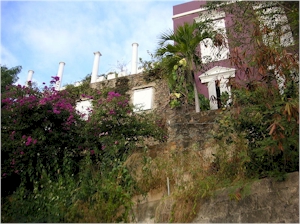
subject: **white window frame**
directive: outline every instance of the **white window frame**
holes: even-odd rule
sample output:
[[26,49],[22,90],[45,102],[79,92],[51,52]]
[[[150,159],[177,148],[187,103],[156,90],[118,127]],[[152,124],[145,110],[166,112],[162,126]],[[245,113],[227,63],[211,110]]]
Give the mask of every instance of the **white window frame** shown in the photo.
[[[287,17],[284,12],[284,9],[280,7],[275,5],[271,5],[268,7],[264,4],[261,4],[253,6],[253,9],[257,11],[256,12],[259,18],[260,24],[260,29],[263,30],[265,26],[273,30],[276,26],[280,25],[281,27],[280,32],[282,33],[280,37],[280,43],[279,41],[280,46],[285,47],[291,46],[294,45],[294,41],[291,29],[288,23],[288,21]],[[276,39],[278,34],[273,31],[267,34],[263,34],[262,38],[265,45],[271,45],[276,44],[275,37]],[[276,14],[272,15],[269,14],[276,13],[276,12],[280,13],[280,15]]]
[[81,118],[84,120],[88,120],[90,114],[93,107],[92,102],[92,100],[90,99],[86,100],[83,100],[76,102],[76,109],[75,107],[76,111],[77,111],[82,114],[86,114]]
[[142,88],[133,90],[133,104],[135,108],[134,107],[134,112],[150,110],[153,108],[153,96],[154,92],[153,87],[144,87],[146,88]]
[[225,42],[222,46],[214,46],[213,42],[211,39],[207,38],[200,42],[200,44],[201,58],[203,63],[207,63],[216,61],[225,60],[229,58],[228,37],[227,39],[226,29],[225,16],[225,12],[219,11],[214,11],[216,10],[213,11],[200,13],[202,14],[198,17],[194,18],[195,22],[202,22],[208,19],[212,20],[212,26],[216,29],[213,29],[224,36]]

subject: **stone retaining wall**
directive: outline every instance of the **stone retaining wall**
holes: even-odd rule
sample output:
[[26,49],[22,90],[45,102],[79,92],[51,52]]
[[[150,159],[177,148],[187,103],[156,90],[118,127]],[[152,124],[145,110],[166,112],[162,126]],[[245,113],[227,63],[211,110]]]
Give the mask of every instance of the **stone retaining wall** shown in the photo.
[[200,209],[198,212],[196,217],[193,222],[196,223],[299,223],[299,172],[296,172],[289,174],[287,180],[282,182],[277,182],[269,178],[263,179],[254,183],[251,187],[250,194],[239,201],[230,199],[228,189],[218,193],[216,197],[206,200],[202,200],[200,203]]
[[[249,195],[238,201],[229,199],[229,190],[219,191],[216,197],[204,200],[200,200],[200,208],[193,222],[198,223],[211,223],[240,222],[244,223],[265,222],[299,222],[299,172],[288,174],[287,180],[283,182],[276,182],[269,178],[258,181],[253,184]],[[215,148],[208,142],[211,137],[211,130],[217,130],[216,120],[220,112],[219,110],[207,111],[203,111],[199,113],[194,113],[194,107],[177,109],[170,109],[169,104],[169,90],[165,80],[156,80],[152,82],[147,82],[144,78],[143,73],[138,75],[128,76],[91,84],[92,87],[100,89],[107,87],[114,88],[116,92],[127,93],[132,98],[134,89],[152,87],[154,88],[153,103],[153,109],[157,114],[163,118],[169,135],[168,142],[161,148],[162,145],[153,146],[150,152],[150,157],[155,157],[157,153],[167,153],[171,150],[180,150],[189,148],[196,144],[196,148],[208,158]],[[149,193],[147,198],[136,204],[135,212],[136,222],[149,223],[154,222],[156,215],[160,212],[158,209],[163,200],[166,195],[166,187],[155,192]],[[170,204],[174,200],[169,200]]]
[[[255,182],[251,185],[251,189],[248,195],[239,200],[231,199],[230,194],[230,189],[219,190],[214,197],[207,199],[202,199],[197,203],[201,204],[193,223],[299,223],[299,172],[289,173],[286,180],[282,182],[277,182],[270,178],[266,178]],[[166,199],[152,196],[148,198],[147,202],[138,204],[135,210],[136,212],[136,222],[141,223],[154,223],[156,216],[161,213],[159,210],[161,202],[165,204],[163,205],[171,208],[174,201],[172,198]],[[160,214],[164,215],[170,216],[170,214]]]

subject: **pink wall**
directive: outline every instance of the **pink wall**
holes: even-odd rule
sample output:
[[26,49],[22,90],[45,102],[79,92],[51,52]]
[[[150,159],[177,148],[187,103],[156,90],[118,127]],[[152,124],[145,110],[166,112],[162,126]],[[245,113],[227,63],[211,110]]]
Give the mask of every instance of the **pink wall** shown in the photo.
[[[198,91],[198,92],[202,94],[208,98],[208,90],[205,84],[202,84],[198,76],[202,74],[206,71],[216,66],[228,67],[229,68],[234,68],[234,67],[229,59],[225,59],[227,60],[223,60],[209,63],[204,65],[200,72],[199,72],[195,75],[195,79]],[[189,2],[173,6],[173,17],[174,15],[198,9],[201,7],[205,7],[206,1],[192,1],[190,2]],[[200,12],[197,12],[192,14],[186,15],[181,17],[173,18],[173,27],[175,31],[178,26],[179,26],[186,22],[192,23],[193,22],[195,17],[198,17]],[[225,23],[226,27],[230,27],[232,25],[233,21],[233,15],[226,13],[225,19]],[[236,80],[244,80],[245,78],[244,73],[241,71],[237,71],[236,74]],[[230,48],[230,41],[229,43],[229,47],[230,55],[232,52],[232,48]]]
[[202,7],[200,6],[204,6],[206,3],[206,1],[192,1],[190,2],[189,2],[173,6],[173,15],[182,13],[196,9]]

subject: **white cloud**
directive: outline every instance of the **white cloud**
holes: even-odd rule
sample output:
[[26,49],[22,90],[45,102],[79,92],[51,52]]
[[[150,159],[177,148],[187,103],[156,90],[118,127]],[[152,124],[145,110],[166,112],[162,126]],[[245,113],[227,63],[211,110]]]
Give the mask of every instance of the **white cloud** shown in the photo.
[[14,55],[14,54],[9,51],[6,47],[1,44],[1,65],[6,65],[8,67],[13,67],[17,65],[18,65],[18,60]]
[[3,15],[1,15],[2,23],[2,46],[1,61],[9,60],[12,66],[21,64],[24,70],[19,77],[26,80],[28,70],[33,68],[35,78],[39,83],[50,80],[51,76],[56,75],[58,68],[58,64],[61,60],[66,63],[63,76],[63,84],[70,83],[80,80],[92,71],[94,52],[99,50],[102,54],[100,59],[99,74],[106,73],[116,65],[118,61],[128,63],[128,68],[130,73],[132,48],[131,44],[135,42],[139,43],[139,48],[138,56],[146,60],[151,59],[146,50],[154,51],[157,45],[158,35],[167,29],[172,27],[172,6],[183,2],[171,4],[166,1],[157,2],[149,1],[106,1],[84,2],[70,1],[72,2],[18,2],[1,4]]

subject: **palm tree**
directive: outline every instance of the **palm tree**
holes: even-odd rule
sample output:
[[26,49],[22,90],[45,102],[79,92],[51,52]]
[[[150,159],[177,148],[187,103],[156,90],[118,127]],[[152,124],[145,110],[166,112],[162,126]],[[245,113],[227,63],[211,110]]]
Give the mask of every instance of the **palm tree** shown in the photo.
[[[204,22],[196,23],[185,23],[177,28],[175,32],[171,30],[161,34],[159,38],[159,47],[156,51],[155,55],[161,57],[165,60],[164,66],[168,73],[171,74],[174,66],[182,59],[185,59],[187,64],[186,69],[186,75],[185,80],[193,85],[194,89],[195,101],[195,108],[196,112],[200,112],[200,109],[198,93],[195,82],[194,75],[200,68],[202,63],[199,54],[199,45],[201,41],[207,38],[211,38],[212,39],[216,36],[216,32],[213,31],[208,20]],[[170,43],[170,41],[174,41],[174,44]]]

